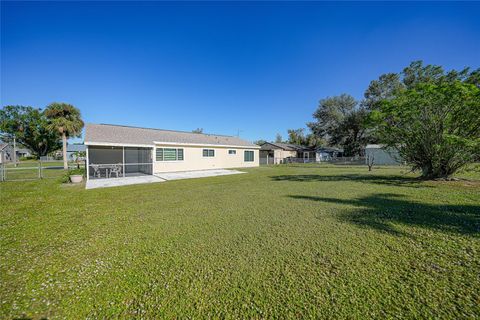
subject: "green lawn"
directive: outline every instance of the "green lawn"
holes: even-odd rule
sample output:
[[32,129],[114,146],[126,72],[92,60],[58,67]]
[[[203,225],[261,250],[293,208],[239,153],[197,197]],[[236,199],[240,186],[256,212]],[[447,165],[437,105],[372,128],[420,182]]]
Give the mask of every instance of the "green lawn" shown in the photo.
[[[376,169],[370,173],[364,167],[318,166],[297,166],[249,168],[246,174],[104,189],[85,190],[80,186],[61,185],[56,179],[0,183],[0,276],[0,318],[25,317],[72,318],[176,318],[376,318],[475,318],[480,316],[480,181],[421,182],[395,168]],[[469,175],[476,180],[480,175]]]

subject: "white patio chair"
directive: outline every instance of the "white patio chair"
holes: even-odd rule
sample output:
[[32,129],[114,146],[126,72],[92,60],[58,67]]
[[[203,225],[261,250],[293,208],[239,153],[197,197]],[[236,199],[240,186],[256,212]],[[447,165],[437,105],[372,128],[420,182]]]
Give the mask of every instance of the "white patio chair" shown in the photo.
[[112,166],[112,168],[109,173],[109,177],[110,177],[113,175],[111,174],[115,174],[117,178],[122,174],[122,166],[121,164],[117,164],[117,165]]
[[93,170],[93,177],[101,178],[100,167],[99,165],[92,164],[90,165]]

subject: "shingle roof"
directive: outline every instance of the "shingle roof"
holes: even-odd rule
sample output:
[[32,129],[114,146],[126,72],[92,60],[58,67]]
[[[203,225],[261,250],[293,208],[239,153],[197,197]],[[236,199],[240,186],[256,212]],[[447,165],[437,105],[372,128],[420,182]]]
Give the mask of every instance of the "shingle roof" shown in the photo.
[[236,137],[220,135],[194,133],[188,132],[157,129],[105,124],[87,124],[85,130],[85,144],[100,144],[105,143],[120,144],[143,145],[152,145],[156,142],[188,144],[222,145],[233,146],[241,146],[255,148],[259,147],[254,144]]

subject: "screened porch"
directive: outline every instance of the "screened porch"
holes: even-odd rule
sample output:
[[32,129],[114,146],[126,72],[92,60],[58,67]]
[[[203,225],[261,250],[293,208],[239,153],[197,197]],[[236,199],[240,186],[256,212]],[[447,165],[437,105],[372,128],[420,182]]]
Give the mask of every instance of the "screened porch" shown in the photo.
[[152,152],[153,148],[137,147],[90,146],[89,146],[87,149],[88,173],[88,179],[103,179],[129,177],[148,175],[152,175],[153,171]]

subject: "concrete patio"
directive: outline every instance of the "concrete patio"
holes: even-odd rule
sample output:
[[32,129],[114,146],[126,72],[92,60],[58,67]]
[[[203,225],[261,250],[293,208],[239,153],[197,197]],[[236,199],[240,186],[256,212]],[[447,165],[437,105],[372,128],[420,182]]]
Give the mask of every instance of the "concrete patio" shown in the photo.
[[103,179],[91,179],[86,182],[86,189],[90,189],[112,187],[139,184],[162,182],[169,180],[175,180],[199,178],[229,175],[245,173],[237,170],[215,169],[211,170],[184,171],[180,172],[160,173],[153,175],[147,175],[132,177],[113,178]]
[[118,178],[96,179],[91,179],[86,182],[86,189],[104,188],[109,187],[113,187],[129,185],[151,183],[162,182],[166,181],[156,176],[150,175],[143,175],[145,176],[128,177]]

